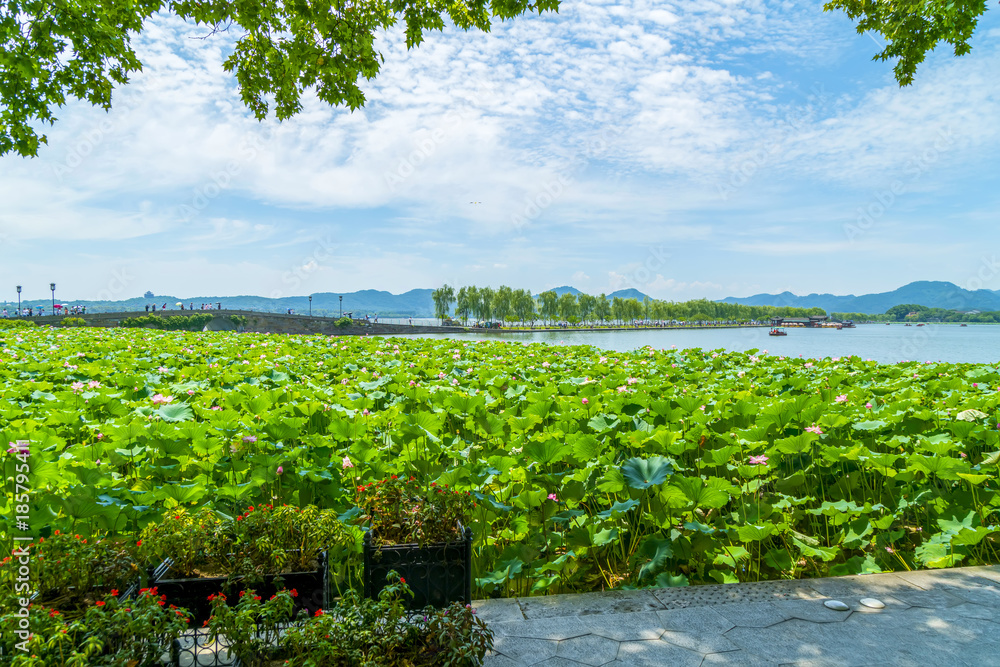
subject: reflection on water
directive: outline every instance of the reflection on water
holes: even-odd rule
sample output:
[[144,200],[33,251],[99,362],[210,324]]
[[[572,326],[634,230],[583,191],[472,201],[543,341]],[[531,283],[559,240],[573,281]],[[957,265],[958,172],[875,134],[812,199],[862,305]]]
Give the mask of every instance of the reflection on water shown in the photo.
[[426,334],[417,337],[440,338],[525,341],[572,345],[585,344],[609,350],[626,351],[642,347],[723,349],[738,351],[757,349],[778,355],[817,358],[854,355],[884,363],[893,363],[906,360],[990,363],[1000,362],[1000,325],[986,325],[928,324],[922,327],[894,323],[889,326],[882,324],[859,325],[852,330],[788,328],[786,337],[769,337],[767,328],[697,329],[558,332],[514,333]]

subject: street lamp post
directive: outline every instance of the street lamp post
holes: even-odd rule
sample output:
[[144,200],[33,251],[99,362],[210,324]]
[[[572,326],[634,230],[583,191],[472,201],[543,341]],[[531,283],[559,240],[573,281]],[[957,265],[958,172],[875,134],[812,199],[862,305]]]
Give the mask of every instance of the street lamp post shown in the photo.
[[17,312],[18,317],[21,317],[21,298],[20,296],[22,291],[22,287],[23,286],[19,285],[15,287],[18,295],[18,314]]
[[312,314],[311,311],[311,307],[312,299],[313,299],[312,295],[309,295],[308,299],[309,303],[309,314],[310,318]]
[[54,293],[56,286],[57,285],[53,282],[51,283],[50,284],[50,288],[52,295],[52,312],[53,316],[55,314],[54,301]]
[[340,308],[340,317],[343,318],[343,310],[342,306],[343,296],[341,295],[339,296]]

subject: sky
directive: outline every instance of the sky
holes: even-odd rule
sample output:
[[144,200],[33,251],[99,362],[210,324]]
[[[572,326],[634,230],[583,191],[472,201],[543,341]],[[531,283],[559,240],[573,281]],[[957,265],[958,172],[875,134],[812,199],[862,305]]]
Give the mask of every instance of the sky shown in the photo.
[[254,294],[275,297],[372,289],[401,293],[414,288],[502,284],[538,291],[567,284],[593,294],[631,287],[665,300],[743,296],[765,292],[860,294],[888,291],[915,280],[946,280],[968,288],[1000,289],[997,175],[1000,171],[1000,20],[993,9],[980,22],[971,54],[957,59],[941,47],[918,69],[915,85],[898,88],[891,64],[871,60],[881,48],[878,35],[859,35],[844,14],[823,12],[821,2],[587,0],[563,2],[560,12],[495,23],[489,34],[446,28],[410,51],[397,27],[378,37],[385,62],[377,79],[363,83],[368,103],[354,112],[309,99],[295,119],[256,121],[241,102],[234,78],[222,69],[231,41],[168,15],[157,15],[136,42],[145,70],[117,92],[110,114],[75,101],[62,108],[37,158],[0,157],[0,300],[16,300],[15,285],[24,285],[24,299],[49,297],[49,282],[57,282],[57,299],[120,299],[153,293],[177,296]]

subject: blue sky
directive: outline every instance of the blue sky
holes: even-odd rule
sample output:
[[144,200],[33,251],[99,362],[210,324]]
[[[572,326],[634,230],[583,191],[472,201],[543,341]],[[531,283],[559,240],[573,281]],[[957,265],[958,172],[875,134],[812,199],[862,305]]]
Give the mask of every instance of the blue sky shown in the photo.
[[858,35],[843,14],[821,12],[821,2],[564,2],[561,13],[497,23],[489,34],[448,29],[408,52],[398,29],[379,38],[386,63],[379,78],[364,85],[369,103],[354,113],[310,100],[295,120],[256,122],[241,105],[234,82],[222,69],[229,42],[169,16],[159,16],[137,42],[146,70],[118,93],[111,114],[75,102],[62,109],[38,158],[0,157],[0,292],[22,283],[28,298],[48,296],[48,282],[57,281],[59,299],[124,298],[143,294],[284,296],[374,288],[398,293],[418,286],[503,284],[538,290],[568,284],[592,293],[632,287],[669,300],[776,292],[857,294],[890,290],[913,280],[948,280],[964,287],[1000,289],[994,265],[998,242],[1000,115],[1000,20],[988,10],[968,56],[956,59],[942,48],[920,67],[915,85],[899,90],[888,63],[873,62],[878,36]]

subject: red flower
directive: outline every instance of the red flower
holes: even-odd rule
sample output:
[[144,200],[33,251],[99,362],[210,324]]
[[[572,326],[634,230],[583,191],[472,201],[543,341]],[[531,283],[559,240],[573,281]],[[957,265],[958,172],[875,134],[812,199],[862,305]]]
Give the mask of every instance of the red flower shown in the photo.
[[142,546],[142,540],[138,540],[137,542],[137,546]]
[[290,592],[293,598],[298,596],[298,593],[296,589],[292,589]]
[[94,604],[96,604],[96,606],[104,606],[106,602],[102,601],[98,601]]
[[118,593],[118,589],[113,589],[109,592],[113,596],[118,596],[119,592]]
[[318,609],[315,613],[314,617],[318,617],[323,615],[323,611],[322,609]]
[[401,577],[400,579],[400,583],[403,584],[407,583],[406,582],[405,578]]

